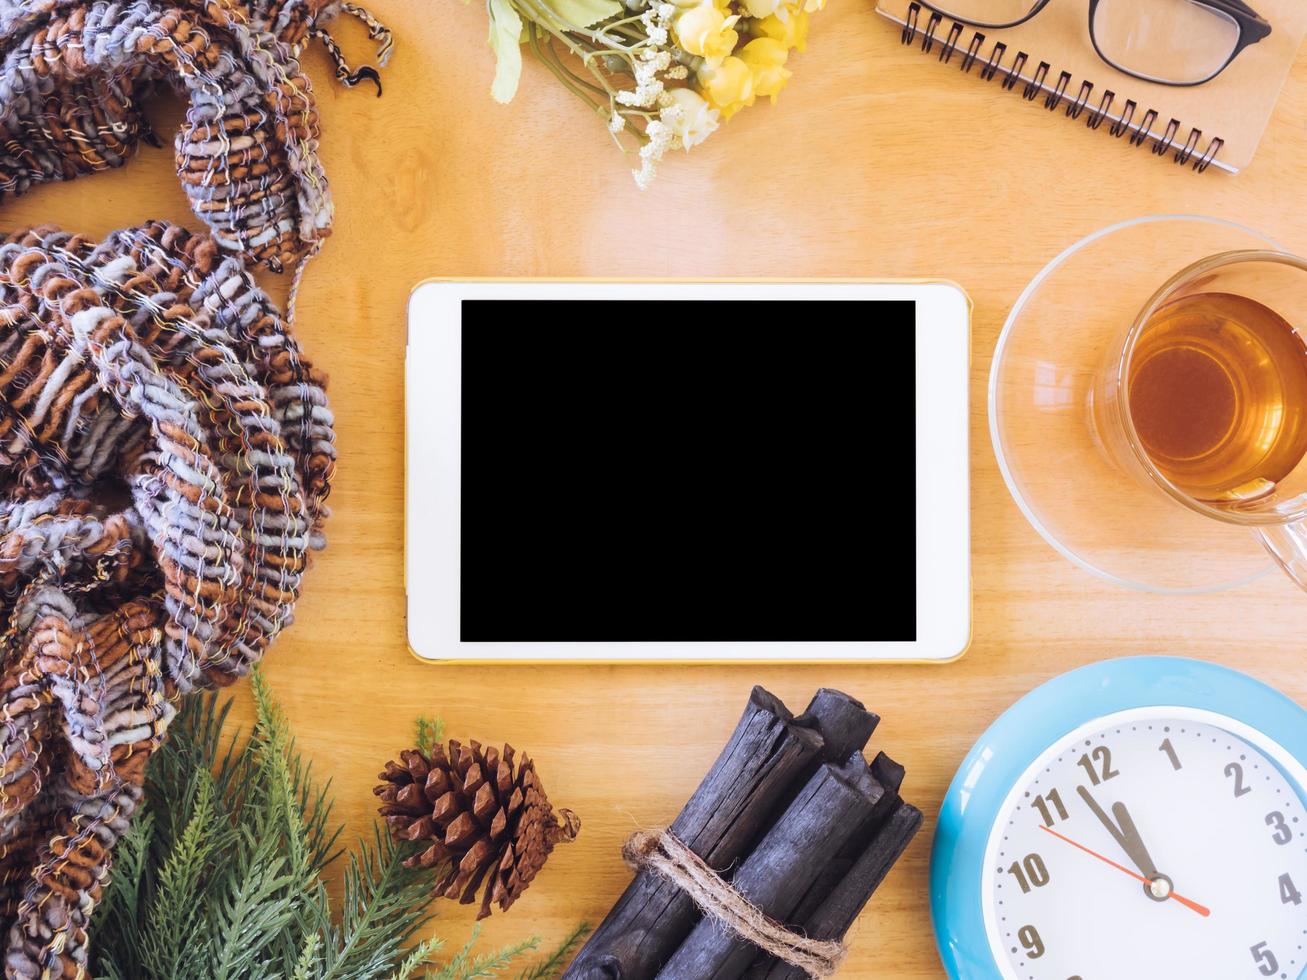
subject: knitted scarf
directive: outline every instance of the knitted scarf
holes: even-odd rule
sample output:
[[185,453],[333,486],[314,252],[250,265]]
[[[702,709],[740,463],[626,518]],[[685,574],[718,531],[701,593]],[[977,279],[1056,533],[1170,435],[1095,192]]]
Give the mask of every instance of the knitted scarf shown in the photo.
[[101,244],[46,228],[0,240],[0,622],[4,631],[0,702],[0,924],[6,931],[5,972],[8,977],[83,977],[88,957],[87,925],[108,877],[111,850],[141,798],[145,763],[162,739],[178,696],[198,687],[225,684],[246,673],[291,619],[309,549],[318,546],[335,454],[322,380],[300,352],[280,315],[238,258],[224,253],[218,240],[158,222],[112,234]]
[[89,960],[87,927],[108,879],[112,849],[142,797],[145,764],[162,739],[180,696],[196,688],[226,684],[248,672],[291,619],[309,550],[318,546],[336,450],[322,379],[302,356],[283,318],[246,267],[301,268],[331,229],[331,200],[317,153],[318,119],[311,88],[295,57],[309,37],[324,41],[345,83],[378,78],[371,68],[352,71],[320,25],[341,10],[361,16],[386,59],[390,34],[357,7],[334,0],[0,0],[0,197],[124,164],[141,140],[153,140],[141,106],[164,85],[188,99],[186,119],[175,139],[177,171],[195,212],[213,231],[202,237],[162,221],[115,233],[101,243],[45,228],[0,239],[0,924],[7,978],[84,978]]
[[333,215],[329,189],[318,156],[318,116],[310,85],[295,56],[309,37],[321,38],[337,61],[337,76],[350,85],[364,77],[377,80],[373,69],[352,72],[320,25],[343,9],[364,19],[384,64],[390,49],[390,33],[358,7],[336,0],[0,0],[0,200],[47,181],[62,180],[123,165],[142,140],[156,142],[141,107],[160,86],[167,85],[188,99],[187,119],[174,139],[178,174],[196,214],[210,226],[219,245],[278,272],[311,254],[329,232]]

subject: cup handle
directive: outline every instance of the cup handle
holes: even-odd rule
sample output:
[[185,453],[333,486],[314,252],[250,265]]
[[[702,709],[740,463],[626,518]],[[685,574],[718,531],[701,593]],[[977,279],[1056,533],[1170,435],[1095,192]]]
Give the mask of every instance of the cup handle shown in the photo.
[[1278,564],[1300,588],[1307,590],[1307,520],[1289,524],[1258,527],[1255,533]]

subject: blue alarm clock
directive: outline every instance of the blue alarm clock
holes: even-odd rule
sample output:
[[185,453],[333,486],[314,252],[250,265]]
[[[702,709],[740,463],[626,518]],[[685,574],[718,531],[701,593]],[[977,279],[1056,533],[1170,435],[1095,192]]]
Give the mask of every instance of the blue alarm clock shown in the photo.
[[933,921],[943,963],[953,980],[1257,980],[1261,977],[1300,980],[1307,969],[1307,712],[1282,694],[1243,674],[1213,664],[1170,657],[1140,657],[1103,662],[1070,672],[1039,687],[1006,711],[972,747],[944,800],[932,853],[930,883]]

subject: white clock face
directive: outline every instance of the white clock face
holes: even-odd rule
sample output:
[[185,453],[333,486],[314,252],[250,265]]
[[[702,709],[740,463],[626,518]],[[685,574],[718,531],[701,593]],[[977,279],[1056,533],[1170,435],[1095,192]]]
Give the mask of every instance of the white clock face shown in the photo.
[[1302,768],[1267,739],[1222,716],[1176,707],[1112,715],[1069,735],[1042,755],[1010,794],[990,836],[983,880],[986,925],[993,954],[1006,980],[1257,980],[1262,977],[1298,980],[1307,965],[1307,817],[1301,793]]

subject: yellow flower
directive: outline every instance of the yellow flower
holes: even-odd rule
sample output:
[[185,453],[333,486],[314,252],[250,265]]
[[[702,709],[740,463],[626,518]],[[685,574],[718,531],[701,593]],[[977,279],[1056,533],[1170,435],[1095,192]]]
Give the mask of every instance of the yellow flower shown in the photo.
[[809,16],[805,11],[791,12],[785,20],[774,14],[755,23],[754,31],[762,36],[774,39],[788,48],[792,48],[801,52],[806,50]]
[[690,54],[703,57],[711,64],[716,64],[732,53],[739,38],[738,33],[732,28],[739,19],[738,15],[729,16],[711,0],[707,0],[678,14],[673,25],[677,40],[683,50]]
[[805,0],[803,7],[804,12],[816,12],[823,11],[826,6],[827,0]]
[[755,97],[753,73],[748,65],[738,57],[726,57],[718,66],[703,66],[698,72],[701,93],[713,108],[717,109],[727,120],[740,109],[753,104]]
[[755,18],[764,18],[773,14],[781,5],[782,0],[739,0],[740,4],[744,7],[750,17]]
[[790,71],[784,67],[788,56],[788,49],[779,41],[770,37],[756,38],[743,47],[738,59],[748,66],[753,78],[753,91],[755,95],[771,97],[773,102],[791,75]]

